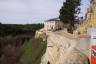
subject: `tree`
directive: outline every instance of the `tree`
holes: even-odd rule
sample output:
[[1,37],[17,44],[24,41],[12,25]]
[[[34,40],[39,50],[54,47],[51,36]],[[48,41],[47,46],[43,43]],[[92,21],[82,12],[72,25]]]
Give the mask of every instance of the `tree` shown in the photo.
[[2,24],[1,21],[0,24]]
[[64,24],[69,24],[70,26],[71,31],[72,30],[76,29],[75,28],[74,24],[78,21],[79,18],[78,15],[80,12],[80,7],[79,7],[81,3],[81,0],[66,0],[66,2],[64,2],[62,8],[60,10],[60,17],[59,15],[60,20],[64,22]]

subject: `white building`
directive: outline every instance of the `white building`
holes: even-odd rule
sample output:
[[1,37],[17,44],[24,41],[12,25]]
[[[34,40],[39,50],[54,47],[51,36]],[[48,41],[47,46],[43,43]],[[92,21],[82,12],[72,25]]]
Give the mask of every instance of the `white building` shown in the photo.
[[64,27],[63,21],[62,23],[58,18],[53,18],[55,19],[51,19],[44,22],[44,29],[47,30],[57,30],[65,28]]

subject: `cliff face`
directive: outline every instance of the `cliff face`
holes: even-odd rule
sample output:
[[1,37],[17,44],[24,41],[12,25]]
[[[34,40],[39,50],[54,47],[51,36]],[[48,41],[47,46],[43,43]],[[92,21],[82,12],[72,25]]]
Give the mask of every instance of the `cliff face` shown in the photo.
[[[79,40],[81,39],[72,40],[61,35],[54,32],[51,32],[46,35],[48,35],[47,42],[47,48],[46,52],[42,58],[41,64],[50,64],[48,63],[53,64],[75,64],[73,63],[78,64],[88,64],[88,59],[89,47],[89,43],[87,39],[85,39],[87,40],[83,39]],[[84,41],[84,44],[81,42],[81,40]],[[87,47],[84,47],[86,46],[87,44]],[[82,44],[84,45],[83,47]]]
[[90,0],[92,1],[91,4],[90,8],[88,10],[87,8],[86,19],[81,26],[78,27],[77,30],[74,31],[75,38],[77,35],[78,37],[78,33],[82,34],[86,34],[89,27],[90,28],[96,28],[96,0]]
[[[90,39],[88,38],[79,38],[78,36],[82,35],[87,34],[87,29],[90,28],[96,28],[96,0],[92,0],[92,4],[86,15],[86,19],[83,23],[83,24],[78,27],[77,30],[75,30],[73,34],[71,35],[73,36],[69,36],[65,34],[62,35],[62,34],[54,32],[51,32],[47,34],[48,38],[47,36],[47,48],[46,52],[42,58],[41,64],[89,64],[90,48]],[[74,38],[74,40],[69,38],[72,38],[70,37]],[[69,37],[66,37],[67,36]]]

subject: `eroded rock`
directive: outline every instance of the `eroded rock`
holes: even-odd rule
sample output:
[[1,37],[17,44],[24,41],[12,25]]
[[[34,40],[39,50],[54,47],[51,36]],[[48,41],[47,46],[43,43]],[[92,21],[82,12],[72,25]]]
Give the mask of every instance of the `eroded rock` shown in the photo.
[[[71,40],[63,36],[53,32],[51,32],[46,35],[48,35],[47,42],[47,47],[46,52],[42,58],[41,64],[89,64],[88,58],[87,55],[82,52],[83,51],[79,49],[80,47],[79,48],[75,46],[79,45],[79,44],[78,40]],[[86,50],[85,47],[84,50]]]

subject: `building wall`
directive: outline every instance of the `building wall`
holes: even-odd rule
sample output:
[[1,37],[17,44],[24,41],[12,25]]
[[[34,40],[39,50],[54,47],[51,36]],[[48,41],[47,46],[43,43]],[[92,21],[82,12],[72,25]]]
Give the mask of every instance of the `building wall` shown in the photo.
[[44,29],[47,30],[53,30],[62,29],[64,26],[63,22],[59,21],[46,21],[48,22],[44,22]]
[[59,20],[56,24],[56,29],[58,30],[59,29],[63,29],[64,27],[64,23],[60,21]]
[[52,22],[44,22],[44,29],[47,30],[55,29],[55,21],[50,21]]

